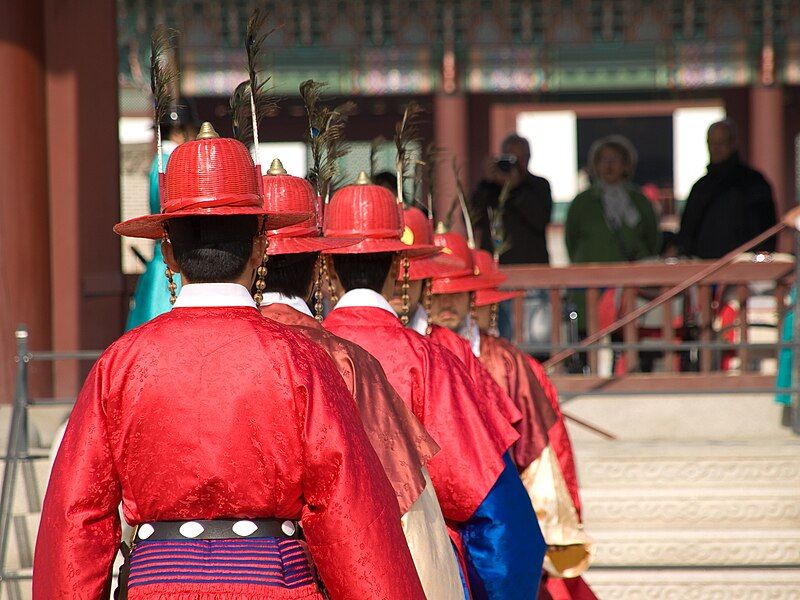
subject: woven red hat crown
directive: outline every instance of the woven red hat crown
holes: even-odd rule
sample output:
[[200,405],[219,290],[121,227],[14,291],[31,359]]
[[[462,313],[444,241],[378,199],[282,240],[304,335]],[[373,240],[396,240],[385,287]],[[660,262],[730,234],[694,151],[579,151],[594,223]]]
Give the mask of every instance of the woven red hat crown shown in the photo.
[[502,274],[481,273],[475,264],[473,258],[473,253],[464,237],[454,232],[437,232],[434,236],[434,243],[438,246],[443,248],[443,253],[449,254],[461,260],[466,266],[463,271],[438,278],[434,278],[432,288],[433,294],[440,294],[470,292],[497,286],[506,278]]
[[236,140],[228,138],[212,138],[187,142],[178,146],[171,155],[168,162],[162,188],[161,201],[161,212],[166,214],[191,209],[205,210],[216,207],[261,207],[263,202],[259,182],[260,176],[246,147]]
[[263,178],[264,205],[266,210],[276,212],[303,212],[308,213],[312,216],[299,224],[277,230],[270,230],[268,235],[292,236],[315,235],[321,234],[321,223],[318,223],[317,212],[317,196],[311,184],[305,179],[287,174],[279,160],[275,159],[269,171]]
[[456,278],[475,274],[472,252],[469,247],[466,240],[460,235],[454,232],[445,232],[434,234],[434,244],[443,249],[441,253],[453,256],[465,265],[463,269],[448,276]]
[[403,236],[403,240],[410,243],[433,244],[433,229],[430,221],[421,210],[415,207],[409,207],[404,209],[404,213],[403,217],[405,226]]
[[332,251],[337,253],[407,252],[409,256],[432,254],[436,249],[431,245],[420,245],[414,242],[413,247],[401,241],[404,230],[404,219],[402,211],[393,194],[384,187],[371,184],[365,174],[361,172],[356,184],[348,185],[341,188],[334,194],[326,209],[324,231],[325,237],[337,237],[358,236],[364,238],[360,243]]
[[217,216],[250,215],[266,216],[271,226],[276,229],[296,223],[308,217],[308,211],[297,212],[281,211],[278,215],[265,210],[263,204],[260,168],[255,165],[246,147],[237,140],[219,137],[209,123],[205,123],[201,129],[198,139],[181,144],[170,154],[165,174],[159,176],[160,202],[161,213],[131,219],[114,227],[114,231],[121,235],[158,239],[164,235],[164,223],[169,219],[194,216],[212,215]]
[[[500,290],[496,288],[489,288],[476,291],[475,298],[475,305],[479,307],[491,305],[522,296],[524,292],[516,291]],[[473,250],[474,263],[477,270],[481,275],[489,275],[500,279],[498,285],[507,279],[507,278],[500,270],[491,253],[484,250]]]
[[323,238],[320,215],[322,208],[315,191],[307,180],[287,174],[279,159],[274,159],[268,173],[263,178],[265,209],[278,213],[283,211],[308,213],[312,216],[298,224],[276,230],[268,231],[270,241],[267,252],[270,255],[279,255],[315,252],[352,245],[361,240],[357,237],[345,238]]
[[327,208],[325,218],[325,235],[358,235],[371,238],[394,238],[399,240],[402,236],[404,225],[395,197],[384,187],[372,184],[354,184],[343,187],[334,194]]
[[[411,260],[409,272],[409,279],[413,281],[445,276],[463,271],[465,267],[463,263],[454,256],[438,253],[432,256],[415,258]],[[413,207],[404,208],[404,220],[405,224],[402,241],[408,244],[417,244],[433,245],[433,228],[431,222],[420,209]],[[404,273],[398,273],[398,280],[402,280]]]
[[472,250],[473,260],[475,266],[479,274],[500,274],[500,270],[498,265],[495,262],[492,255],[488,251],[482,250]]

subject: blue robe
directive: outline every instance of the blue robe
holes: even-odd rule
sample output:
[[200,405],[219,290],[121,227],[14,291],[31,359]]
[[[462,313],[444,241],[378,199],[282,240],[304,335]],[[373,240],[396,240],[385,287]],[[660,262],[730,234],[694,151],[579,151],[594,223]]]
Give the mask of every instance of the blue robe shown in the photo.
[[[134,328],[171,309],[170,298],[167,279],[165,275],[166,266],[163,259],[160,241],[156,240],[152,259],[148,261],[145,270],[138,280],[137,287],[132,300],[131,307],[126,325],[126,331]],[[160,212],[158,171],[157,157],[153,161],[150,171],[149,204],[151,215]],[[176,274],[173,279],[178,286],[176,293],[180,290],[180,275]],[[165,167],[169,157],[169,153],[163,153],[163,162]]]
[[504,459],[506,466],[493,487],[470,519],[462,526],[461,535],[466,548],[468,573],[473,600],[534,600],[537,596],[542,573],[543,560],[547,548],[529,497],[521,481],[514,463],[506,452]]

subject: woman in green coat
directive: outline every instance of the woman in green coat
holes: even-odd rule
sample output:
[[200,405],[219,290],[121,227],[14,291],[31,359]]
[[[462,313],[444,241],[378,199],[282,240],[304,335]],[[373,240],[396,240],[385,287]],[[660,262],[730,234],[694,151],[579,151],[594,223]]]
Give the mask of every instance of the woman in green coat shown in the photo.
[[[631,262],[656,255],[661,240],[657,220],[649,200],[634,187],[630,181],[637,159],[635,150],[629,141],[621,136],[609,136],[596,141],[590,149],[588,164],[593,183],[592,187],[578,194],[572,202],[568,211],[565,227],[565,240],[571,263]],[[579,329],[585,332],[585,294],[572,292],[567,296],[573,301],[578,314]]]
[[571,204],[568,212],[565,229],[566,244],[571,263],[602,262],[620,262],[640,260],[657,254],[660,239],[657,220],[649,200],[629,182],[637,161],[635,152],[629,141],[620,136],[610,136],[596,141],[592,146],[589,157],[589,167],[593,182],[593,186],[577,195]]

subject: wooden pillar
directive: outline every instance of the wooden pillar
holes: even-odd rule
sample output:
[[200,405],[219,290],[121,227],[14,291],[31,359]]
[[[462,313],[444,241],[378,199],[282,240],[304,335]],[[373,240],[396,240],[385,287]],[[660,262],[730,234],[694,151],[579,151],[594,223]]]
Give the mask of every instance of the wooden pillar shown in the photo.
[[[446,214],[452,201],[456,196],[456,189],[455,180],[452,169],[452,159],[455,158],[461,170],[461,180],[469,194],[469,171],[468,138],[468,111],[466,95],[460,94],[449,94],[439,93],[434,96],[434,110],[435,142],[444,152],[443,157],[437,166],[436,174],[438,191],[435,200],[435,210],[438,215]],[[463,224],[460,220],[456,220],[454,229],[463,233]]]
[[[49,349],[51,341],[49,238],[47,192],[47,174],[44,45],[41,3],[29,0],[3,0],[0,4],[0,72],[3,76],[0,91],[0,392],[0,402],[8,402],[12,399],[15,343],[13,332],[18,323],[25,323],[30,329],[30,349],[35,350]],[[31,373],[32,390],[38,394],[46,393],[49,386],[49,369],[38,366]]]
[[795,204],[794,199],[788,198],[785,143],[784,94],[783,88],[779,86],[769,87],[756,86],[750,89],[749,163],[766,177],[772,188],[778,218]]
[[[44,0],[47,43],[47,85],[51,235],[51,256],[53,291],[53,346],[55,350],[103,349],[121,333],[125,313],[122,298],[122,278],[120,268],[120,241],[111,229],[119,218],[119,172],[116,2],[105,0]],[[73,394],[88,365],[62,365],[57,378],[58,393]]]

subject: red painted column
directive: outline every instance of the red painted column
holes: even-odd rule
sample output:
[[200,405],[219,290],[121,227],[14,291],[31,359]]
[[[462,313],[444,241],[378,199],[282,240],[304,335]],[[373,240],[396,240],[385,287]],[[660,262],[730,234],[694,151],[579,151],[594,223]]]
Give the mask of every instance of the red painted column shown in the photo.
[[[48,219],[45,88],[44,67],[44,38],[41,3],[29,0],[3,0],[0,4],[0,72],[3,76],[0,91],[0,392],[0,402],[8,402],[12,399],[15,343],[13,331],[19,323],[25,323],[30,329],[30,348],[34,350],[50,349],[51,343],[49,238]],[[47,393],[50,379],[49,368],[38,365],[31,373],[32,390],[38,394]]]
[[[436,215],[445,215],[449,209],[452,201],[456,198],[456,188],[455,179],[452,167],[452,159],[455,158],[461,170],[461,180],[468,193],[470,180],[469,171],[468,124],[468,113],[467,100],[465,94],[449,94],[439,93],[434,96],[434,128],[435,144],[445,152],[437,166],[436,173],[438,191],[434,200]],[[463,227],[460,221],[456,220],[456,229],[463,232]]]
[[[119,166],[116,2],[105,0],[44,0],[47,49],[47,85],[51,230],[51,258],[54,295],[53,308],[53,343],[56,350],[103,349],[120,334],[124,323],[125,309],[122,299],[122,278],[120,264],[120,239],[110,230],[119,218]],[[76,391],[89,364],[60,363],[56,381],[58,394],[70,394]]]
[[784,92],[781,86],[773,87],[754,87],[750,89],[749,97],[750,101],[749,146],[749,161],[752,166],[762,172],[772,187],[778,216],[782,214],[795,203],[788,197],[785,147]]

